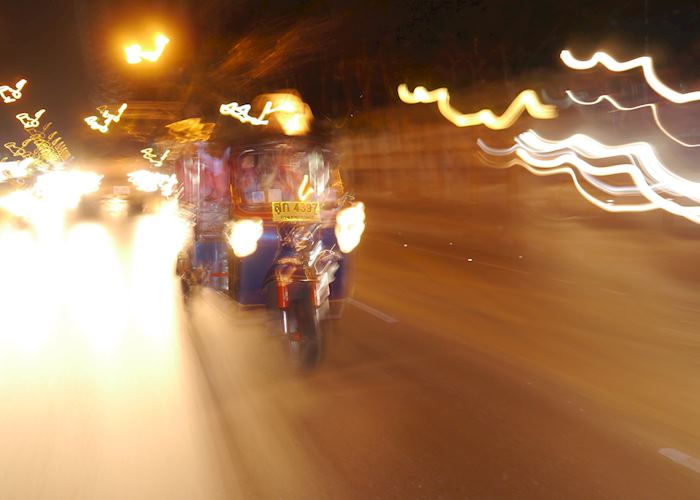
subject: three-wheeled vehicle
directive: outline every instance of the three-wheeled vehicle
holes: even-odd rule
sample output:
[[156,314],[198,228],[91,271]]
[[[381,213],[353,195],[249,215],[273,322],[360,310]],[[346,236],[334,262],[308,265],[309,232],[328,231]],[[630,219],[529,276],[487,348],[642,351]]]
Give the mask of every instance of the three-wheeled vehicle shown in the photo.
[[[331,152],[309,138],[284,137],[239,147],[227,147],[220,159],[221,163],[200,161],[207,156],[200,154],[197,160],[183,166],[183,174],[189,168],[198,170],[198,179],[205,179],[201,171],[210,168],[228,179],[228,199],[219,203],[219,215],[226,204],[229,214],[221,229],[227,248],[224,263],[220,245],[197,229],[193,257],[194,265],[201,265],[205,247],[220,248],[208,275],[219,276],[226,268],[226,283],[211,283],[226,291],[241,306],[266,306],[276,331],[284,334],[293,359],[301,369],[313,369],[321,362],[325,346],[324,321],[337,316],[348,293],[349,277],[348,255],[359,243],[364,226],[364,207],[346,192]],[[214,176],[208,176],[212,185],[218,184]],[[228,167],[225,175],[221,170],[222,163]]]

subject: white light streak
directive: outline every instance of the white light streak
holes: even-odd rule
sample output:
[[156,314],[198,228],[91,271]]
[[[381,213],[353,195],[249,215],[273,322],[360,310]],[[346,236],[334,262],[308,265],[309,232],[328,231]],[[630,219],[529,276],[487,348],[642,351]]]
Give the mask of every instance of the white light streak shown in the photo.
[[123,103],[118,109],[116,114],[111,113],[106,106],[101,106],[97,108],[104,120],[105,121],[101,124],[97,121],[100,119],[96,116],[90,116],[85,118],[84,120],[92,130],[97,130],[104,134],[108,132],[110,123],[114,123],[119,122],[122,115],[127,108],[127,104]]
[[677,138],[664,127],[659,118],[657,105],[652,103],[639,105],[632,107],[625,107],[621,105],[608,95],[602,95],[592,101],[586,101],[582,100],[569,90],[566,91],[567,96],[574,102],[580,105],[590,106],[598,104],[604,101],[608,102],[618,110],[623,111],[631,111],[646,108],[651,109],[654,120],[660,131],[670,139],[679,144],[685,147],[692,148],[700,146],[700,144],[687,143]]
[[22,124],[25,129],[29,129],[38,127],[40,123],[39,119],[46,111],[45,109],[41,109],[35,113],[33,117],[30,117],[28,113],[21,113],[16,115],[16,117]]
[[660,80],[656,74],[653,67],[653,62],[650,57],[645,56],[623,62],[619,62],[605,52],[596,52],[589,60],[580,60],[575,58],[569,50],[564,50],[560,53],[560,57],[564,64],[573,69],[580,70],[590,69],[599,64],[614,72],[622,72],[637,68],[642,68],[644,76],[649,86],[656,92],[663,97],[675,103],[686,103],[700,100],[700,91],[696,91],[688,93],[680,93],[671,89]]
[[[519,160],[514,160],[504,166],[520,164],[535,175],[545,175],[566,174],[572,177],[576,188],[586,200],[609,212],[636,212],[662,209],[700,224],[700,183],[691,181],[669,171],[656,157],[650,145],[642,142],[612,146],[602,144],[580,133],[560,141],[545,140],[532,131],[519,135],[516,139],[517,146],[515,153]],[[646,199],[648,203],[628,204],[613,203],[601,200],[590,194],[579,182],[577,172],[597,187],[610,194],[636,195]],[[628,157],[631,163],[600,166],[593,166],[581,156],[597,159],[620,157]],[[628,176],[632,181],[632,186],[612,186],[604,182],[599,178],[619,175]],[[685,205],[681,204],[672,199],[674,195],[696,203]],[[512,148],[500,150],[491,148],[482,148],[486,151],[492,150],[499,154],[512,150]]]
[[11,103],[15,102],[23,96],[21,91],[28,81],[25,79],[21,79],[16,83],[14,88],[7,85],[0,86],[0,97],[2,97],[4,103]]

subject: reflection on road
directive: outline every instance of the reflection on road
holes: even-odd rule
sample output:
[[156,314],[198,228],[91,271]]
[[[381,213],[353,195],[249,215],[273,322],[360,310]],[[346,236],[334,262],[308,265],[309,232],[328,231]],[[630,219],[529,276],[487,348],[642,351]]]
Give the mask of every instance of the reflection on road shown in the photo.
[[0,260],[3,266],[3,281],[0,291],[0,390],[3,402],[0,412],[0,430],[3,435],[0,458],[0,498],[215,498],[222,493],[217,463],[191,356],[186,352],[173,272],[177,239],[184,235],[178,221],[166,215],[151,215],[135,221],[131,227],[109,227],[96,223],[83,223],[65,228],[19,229],[6,226],[0,232]]

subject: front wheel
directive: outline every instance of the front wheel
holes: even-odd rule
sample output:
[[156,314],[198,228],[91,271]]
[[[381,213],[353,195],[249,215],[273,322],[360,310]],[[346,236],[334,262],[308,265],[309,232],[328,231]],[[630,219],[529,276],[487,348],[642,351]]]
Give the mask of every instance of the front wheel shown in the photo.
[[297,328],[296,332],[289,333],[288,341],[292,358],[296,365],[303,371],[309,371],[317,368],[320,364],[323,357],[325,346],[325,340],[317,308],[313,304],[310,297],[294,300],[290,305],[296,318]]

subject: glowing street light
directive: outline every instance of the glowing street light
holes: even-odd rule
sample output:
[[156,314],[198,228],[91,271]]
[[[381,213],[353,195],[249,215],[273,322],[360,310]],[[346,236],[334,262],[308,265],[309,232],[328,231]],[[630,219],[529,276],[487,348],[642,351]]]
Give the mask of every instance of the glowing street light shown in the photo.
[[144,50],[140,44],[133,44],[126,47],[124,49],[126,56],[126,60],[128,64],[138,64],[144,61],[155,62],[160,58],[166,46],[170,41],[168,37],[163,34],[159,33],[154,37],[155,49],[148,51]]

